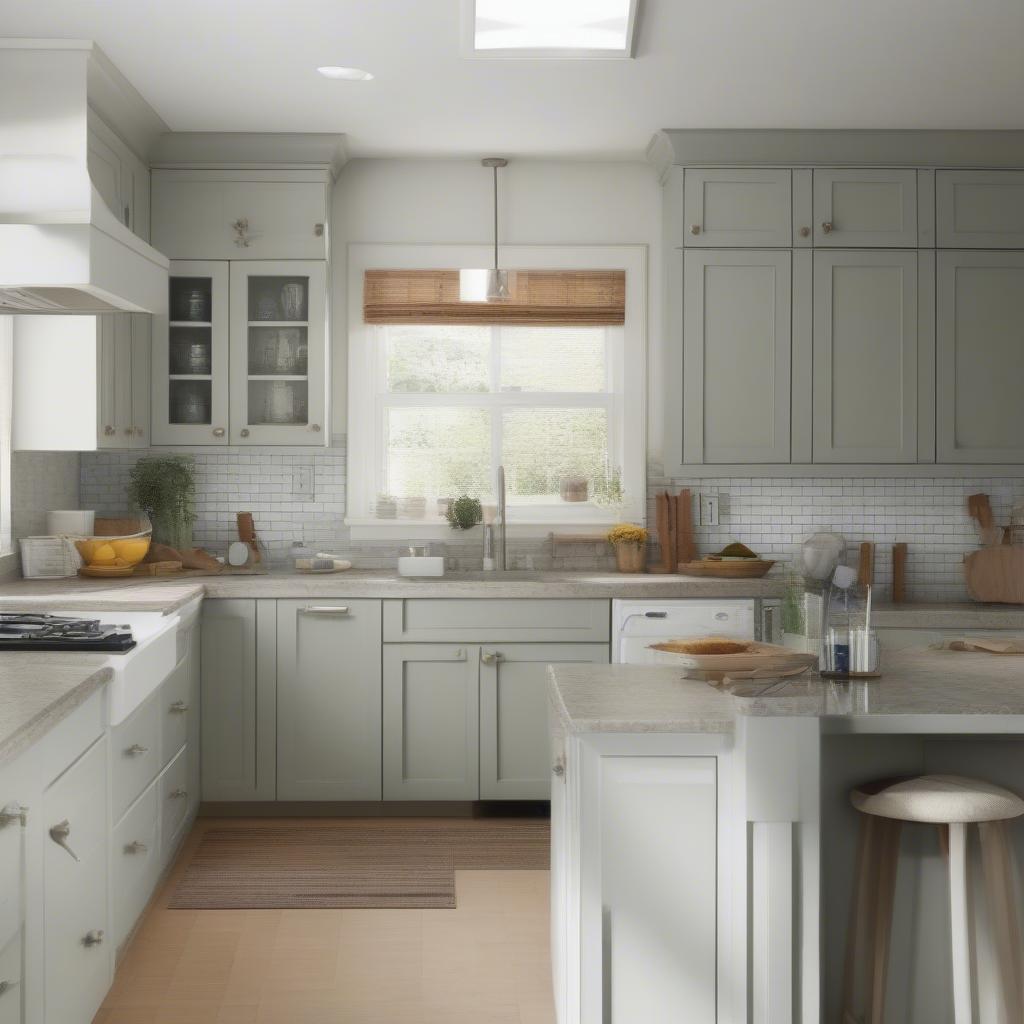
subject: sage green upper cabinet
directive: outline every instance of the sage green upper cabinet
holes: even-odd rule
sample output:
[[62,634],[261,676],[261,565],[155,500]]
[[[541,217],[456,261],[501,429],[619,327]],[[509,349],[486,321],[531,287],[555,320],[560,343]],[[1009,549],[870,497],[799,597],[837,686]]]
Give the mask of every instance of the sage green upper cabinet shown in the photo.
[[684,244],[688,247],[789,247],[792,241],[791,171],[787,169],[688,169],[684,178]]
[[946,248],[1024,249],[1024,170],[941,170],[936,172],[936,189],[938,246]]
[[[787,251],[702,250],[686,252],[684,260],[682,422],[684,463],[785,463],[790,461],[791,334],[791,253]],[[670,386],[678,391],[677,380]]]
[[386,800],[476,800],[479,796],[479,706],[478,685],[480,648],[460,644],[385,644],[383,656],[383,795]]
[[917,461],[918,342],[918,254],[913,252],[816,251],[814,255],[813,408],[813,460],[822,463],[909,463]]
[[148,240],[150,228],[150,173],[148,168],[125,144],[121,138],[91,109],[88,116],[87,147],[87,160],[89,175],[97,191],[113,215],[139,237]]
[[373,600],[279,600],[278,605],[278,680],[277,797],[281,800],[380,800],[381,790],[381,602]]
[[152,171],[152,244],[171,259],[296,259],[325,260],[328,254],[326,225],[328,218],[330,175],[327,171],[280,169],[187,169],[163,168]]
[[814,172],[815,245],[821,247],[893,247],[916,248],[918,244],[917,211],[917,171],[912,169],[842,168],[817,168]]
[[218,599],[203,601],[201,653],[202,691],[201,699],[202,795],[205,801],[273,800],[275,796],[276,722],[276,601],[270,600]]
[[1024,252],[993,252],[939,251],[937,258],[937,461],[955,463],[1024,463],[1024,403],[1021,398],[1024,370]]

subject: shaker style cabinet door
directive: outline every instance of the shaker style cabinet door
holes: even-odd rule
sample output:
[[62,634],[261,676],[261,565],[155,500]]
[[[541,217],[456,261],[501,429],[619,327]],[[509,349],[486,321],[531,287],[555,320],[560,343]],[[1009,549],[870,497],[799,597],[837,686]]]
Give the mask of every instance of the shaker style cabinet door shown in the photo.
[[791,171],[787,169],[686,169],[684,180],[684,245],[688,247],[789,247],[792,241]]
[[248,261],[231,263],[231,442],[237,444],[323,445],[328,443],[326,424],[326,262],[317,261]]
[[479,798],[479,752],[478,687],[480,647],[439,644],[386,644],[383,655],[383,796],[385,800],[475,800]]
[[278,732],[277,795],[280,800],[380,800],[381,792],[381,601],[372,600],[279,600],[278,605]]
[[529,800],[551,800],[552,770],[548,722],[549,686],[547,666],[554,663],[582,663],[605,664],[609,662],[609,647],[602,644],[532,644],[514,643],[482,647],[480,681],[480,798],[484,800],[512,799]]
[[937,458],[939,462],[1004,464],[1024,462],[1024,342],[1024,252],[940,251],[937,255]]
[[220,261],[171,262],[169,283],[169,315],[153,317],[152,372],[152,444],[223,445],[228,443],[229,304],[228,263]]
[[909,463],[917,461],[917,425],[918,381],[917,254],[912,252],[847,251],[825,252],[814,253],[813,412],[813,460],[818,463]]
[[814,208],[815,214],[814,245],[820,247],[893,247],[916,248],[918,244],[917,217],[917,172],[912,169],[893,169],[859,168],[845,169],[815,168],[814,173]]
[[1024,170],[938,170],[936,174],[937,244],[944,248],[1024,249]]
[[786,463],[790,461],[791,343],[791,253],[787,251],[743,251],[711,250],[686,252],[684,263],[684,319],[682,396],[683,462],[700,464]]

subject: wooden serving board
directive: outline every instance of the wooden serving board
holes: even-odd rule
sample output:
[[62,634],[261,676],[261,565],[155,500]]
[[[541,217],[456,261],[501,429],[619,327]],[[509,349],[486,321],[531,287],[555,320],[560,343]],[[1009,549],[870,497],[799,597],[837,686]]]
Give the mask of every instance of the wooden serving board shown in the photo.
[[970,597],[977,601],[1018,604],[1024,604],[1024,546],[999,545],[971,552],[964,558],[964,573],[966,585]]
[[703,577],[712,577],[732,579],[741,579],[760,578],[766,575],[775,564],[774,560],[752,559],[739,559],[731,560],[706,558],[679,564],[677,569],[680,574]]
[[700,678],[720,678],[726,675],[736,677],[737,673],[756,673],[761,677],[772,675],[786,675],[805,670],[817,663],[817,655],[800,652],[778,645],[754,641],[749,642],[746,651],[730,654],[693,654],[680,652],[676,646],[679,641],[651,644],[649,649],[663,653],[672,663],[676,663],[689,672],[701,672]]

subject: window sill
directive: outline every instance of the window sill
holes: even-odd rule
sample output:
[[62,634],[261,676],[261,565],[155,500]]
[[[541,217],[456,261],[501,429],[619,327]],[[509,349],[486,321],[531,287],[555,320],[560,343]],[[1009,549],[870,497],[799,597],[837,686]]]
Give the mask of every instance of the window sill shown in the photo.
[[[418,540],[453,541],[460,535],[481,540],[482,526],[475,527],[468,531],[455,530],[444,521],[436,520],[392,519],[379,519],[371,517],[352,517],[344,519],[353,541],[386,540],[395,542],[401,539]],[[510,538],[545,538],[552,534],[593,534],[596,542],[610,527],[631,517],[610,516],[569,522],[564,520],[552,521],[509,522],[506,535]]]

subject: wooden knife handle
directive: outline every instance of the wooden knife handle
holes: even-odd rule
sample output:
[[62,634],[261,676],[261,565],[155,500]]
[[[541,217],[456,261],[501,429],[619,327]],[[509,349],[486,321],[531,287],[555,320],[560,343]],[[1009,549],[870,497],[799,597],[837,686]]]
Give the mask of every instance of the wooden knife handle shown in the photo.
[[870,542],[863,542],[860,546],[859,564],[857,582],[861,587],[873,584],[874,580],[874,545]]
[[892,549],[892,599],[895,604],[905,601],[906,566],[908,549],[906,543],[895,543]]

